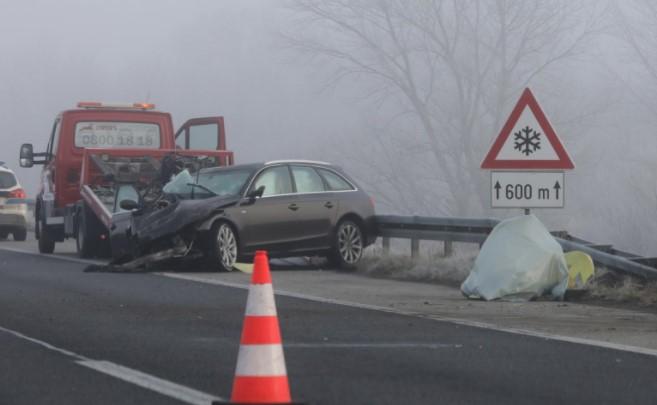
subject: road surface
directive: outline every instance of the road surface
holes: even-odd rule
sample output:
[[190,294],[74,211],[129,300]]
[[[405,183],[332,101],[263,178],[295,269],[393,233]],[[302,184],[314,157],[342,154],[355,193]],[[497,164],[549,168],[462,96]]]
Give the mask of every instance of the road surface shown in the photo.
[[[72,260],[72,254],[53,257],[3,250],[1,246],[29,251],[33,246],[0,241],[0,376],[0,404],[128,404],[209,403],[214,398],[226,399],[230,394],[247,291],[240,285],[208,283],[182,279],[188,273],[158,274],[84,273],[86,263]],[[276,297],[293,399],[315,404],[492,404],[614,403],[651,404],[657,396],[657,356],[650,352],[645,354],[476,327],[390,311],[376,306],[359,306],[289,295]],[[274,288],[277,278],[322,276],[331,271],[293,268],[274,270]]]

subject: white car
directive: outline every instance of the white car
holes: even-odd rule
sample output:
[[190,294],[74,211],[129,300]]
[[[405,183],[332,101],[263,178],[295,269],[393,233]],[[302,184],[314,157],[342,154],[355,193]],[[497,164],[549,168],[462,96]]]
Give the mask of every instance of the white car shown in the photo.
[[27,232],[27,222],[28,210],[26,200],[26,193],[19,183],[13,171],[4,166],[4,162],[0,162],[0,239],[6,239],[10,232],[13,236],[14,240],[18,241],[22,241],[26,240]]

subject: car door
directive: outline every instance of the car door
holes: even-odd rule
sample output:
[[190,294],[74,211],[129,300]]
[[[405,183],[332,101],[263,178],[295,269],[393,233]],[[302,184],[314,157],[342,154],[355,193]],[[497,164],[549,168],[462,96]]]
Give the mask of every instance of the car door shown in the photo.
[[237,213],[242,230],[239,236],[244,253],[250,253],[259,249],[265,249],[272,253],[288,251],[294,248],[294,242],[296,238],[295,222],[297,218],[297,210],[290,172],[287,165],[278,165],[265,168],[258,174],[250,186],[248,191],[257,190],[261,185],[265,187],[262,197],[257,198],[251,202],[244,201],[237,209]]
[[[176,148],[188,150],[226,150],[226,141],[224,123],[223,117],[206,117],[190,119],[183,124],[178,130],[175,135]],[[231,156],[225,156],[220,163],[223,166],[233,164],[229,160]]]
[[330,247],[330,238],[332,227],[336,220],[338,205],[332,193],[327,191],[323,180],[314,167],[307,165],[290,165],[297,196],[298,213],[297,226],[299,245],[305,249],[322,249]]

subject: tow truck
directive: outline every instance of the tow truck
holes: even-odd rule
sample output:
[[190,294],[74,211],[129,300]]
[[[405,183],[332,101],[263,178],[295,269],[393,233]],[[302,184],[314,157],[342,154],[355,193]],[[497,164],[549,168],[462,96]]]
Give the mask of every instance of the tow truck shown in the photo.
[[116,218],[129,212],[135,207],[120,205],[123,200],[147,200],[150,192],[166,181],[167,164],[184,162],[196,170],[205,167],[233,165],[234,154],[227,150],[223,116],[189,119],[175,133],[170,113],[155,110],[154,103],[113,104],[96,102],[80,102],[75,109],[63,111],[55,118],[45,152],[35,153],[31,143],[21,144],[19,160],[21,167],[43,166],[34,212],[35,232],[40,253],[49,254],[54,252],[55,244],[74,237],[79,257],[111,257],[110,233]]

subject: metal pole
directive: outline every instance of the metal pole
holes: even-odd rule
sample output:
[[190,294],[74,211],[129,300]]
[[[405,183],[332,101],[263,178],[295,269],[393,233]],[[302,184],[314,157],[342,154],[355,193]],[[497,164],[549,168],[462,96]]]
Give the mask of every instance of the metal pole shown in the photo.
[[448,257],[452,256],[453,252],[453,248],[452,241],[450,240],[445,240],[444,243],[444,257]]
[[419,240],[417,239],[411,239],[411,256],[413,260],[419,256]]
[[383,237],[382,240],[382,246],[384,254],[388,255],[390,252],[390,238],[386,237]]

